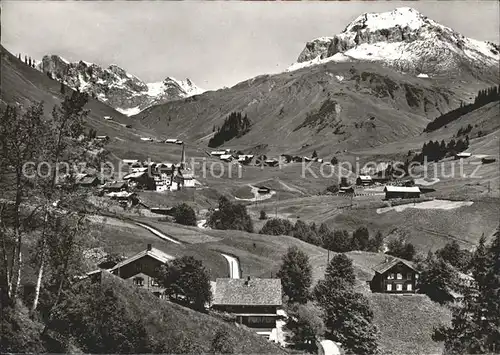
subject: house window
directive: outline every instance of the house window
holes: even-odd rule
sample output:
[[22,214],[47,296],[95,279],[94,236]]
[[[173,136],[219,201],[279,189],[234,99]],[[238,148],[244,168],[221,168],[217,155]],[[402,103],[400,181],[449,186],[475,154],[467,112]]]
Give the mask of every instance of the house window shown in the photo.
[[387,279],[391,280],[394,279],[394,275],[395,274],[391,273],[389,275],[388,273]]
[[397,284],[396,287],[397,292],[398,291],[402,291],[403,289],[403,285],[401,284]]
[[412,274],[411,273],[407,273],[406,278],[407,280],[411,280],[412,278]]
[[140,287],[144,286],[144,279],[141,277],[135,277],[133,281],[136,286],[142,286]]
[[388,284],[386,285],[387,289],[386,287],[387,291],[392,291],[392,284]]
[[155,287],[159,286],[159,283],[157,279],[153,278],[151,280],[151,286],[157,286]]
[[397,273],[397,279],[400,280],[402,279],[402,274],[401,273]]
[[410,283],[406,285],[406,290],[408,291],[412,291],[412,284]]

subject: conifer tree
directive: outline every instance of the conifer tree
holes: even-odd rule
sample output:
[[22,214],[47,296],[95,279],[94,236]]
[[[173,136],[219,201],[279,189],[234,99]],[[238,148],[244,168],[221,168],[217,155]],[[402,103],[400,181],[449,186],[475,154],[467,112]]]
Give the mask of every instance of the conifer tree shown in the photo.
[[309,260],[309,256],[295,246],[289,248],[287,252],[282,259],[282,264],[277,274],[277,275],[281,280],[283,288],[283,293],[288,296],[289,302],[294,303],[306,303],[309,297],[309,291],[312,281],[312,269]]

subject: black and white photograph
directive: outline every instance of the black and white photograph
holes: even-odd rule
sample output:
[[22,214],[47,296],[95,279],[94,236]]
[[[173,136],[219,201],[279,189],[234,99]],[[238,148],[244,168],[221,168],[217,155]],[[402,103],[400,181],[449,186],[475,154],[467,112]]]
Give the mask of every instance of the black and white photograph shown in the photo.
[[483,0],[427,1],[42,1],[5,0],[1,2],[0,103],[0,354],[125,354],[432,355],[500,354],[500,2]]

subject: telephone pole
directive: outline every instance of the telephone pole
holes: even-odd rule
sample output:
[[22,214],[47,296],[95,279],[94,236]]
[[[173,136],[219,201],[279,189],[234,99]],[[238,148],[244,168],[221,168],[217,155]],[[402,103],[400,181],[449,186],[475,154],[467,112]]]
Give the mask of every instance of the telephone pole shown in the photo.
[[279,201],[279,191],[277,191],[277,198],[275,202],[275,218],[277,218],[278,203]]

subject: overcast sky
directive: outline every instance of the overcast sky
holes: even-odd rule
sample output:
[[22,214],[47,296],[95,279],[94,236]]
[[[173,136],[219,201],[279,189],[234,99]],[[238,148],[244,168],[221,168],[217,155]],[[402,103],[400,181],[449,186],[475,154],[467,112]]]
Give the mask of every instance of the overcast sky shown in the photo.
[[2,45],[15,54],[20,52],[39,60],[46,54],[58,54],[71,61],[85,60],[105,66],[114,63],[147,82],[160,81],[169,76],[181,79],[188,77],[199,86],[206,89],[213,89],[232,85],[257,75],[282,71],[295,61],[307,41],[317,37],[333,35],[342,31],[347,24],[363,12],[389,11],[399,6],[411,6],[427,16],[472,38],[499,43],[499,1],[438,1],[398,2],[394,1],[370,2],[163,2],[145,1],[141,2],[103,1],[56,2],[2,1]]

